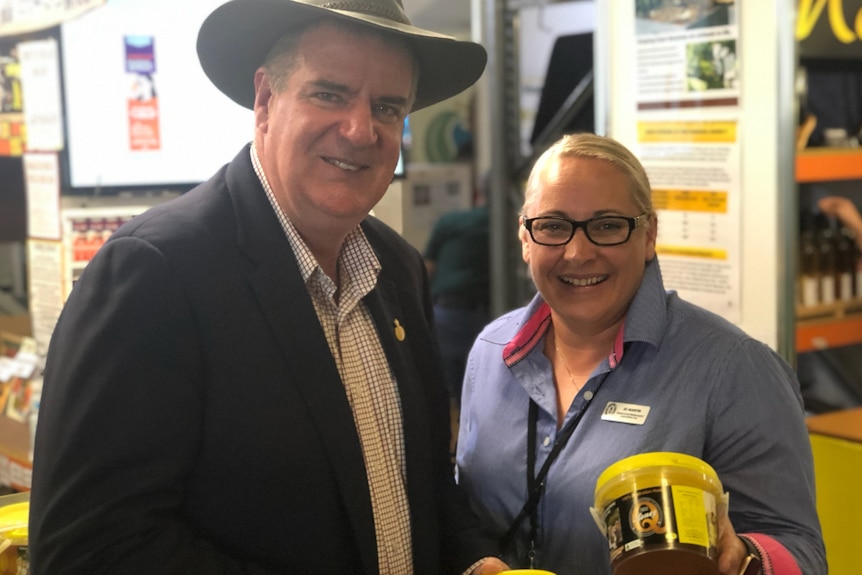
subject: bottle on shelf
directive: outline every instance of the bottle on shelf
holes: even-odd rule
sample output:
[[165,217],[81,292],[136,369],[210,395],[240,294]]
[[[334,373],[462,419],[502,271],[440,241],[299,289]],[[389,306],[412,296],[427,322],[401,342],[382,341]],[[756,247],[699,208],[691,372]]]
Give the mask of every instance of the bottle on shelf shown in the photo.
[[828,216],[819,211],[815,216],[816,239],[818,248],[819,294],[821,304],[832,304],[836,301],[837,290],[836,281],[837,259],[836,240]]
[[854,294],[856,298],[862,299],[862,248],[855,234],[852,230],[846,230],[851,240],[853,247],[855,266],[855,271]]
[[848,301],[859,295],[856,284],[857,258],[855,242],[851,231],[837,219],[834,222],[834,234],[836,241],[836,279],[838,299],[842,301]]
[[820,303],[819,257],[814,214],[808,210],[803,210],[800,214],[800,233],[799,298],[801,306],[810,307]]

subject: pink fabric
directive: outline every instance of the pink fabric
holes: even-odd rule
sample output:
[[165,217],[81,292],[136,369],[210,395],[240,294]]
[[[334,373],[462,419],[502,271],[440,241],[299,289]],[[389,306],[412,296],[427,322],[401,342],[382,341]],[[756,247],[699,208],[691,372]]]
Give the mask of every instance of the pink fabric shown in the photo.
[[513,339],[506,346],[503,351],[503,360],[506,365],[510,367],[522,360],[531,351],[544,335],[550,325],[550,309],[547,303],[542,303],[541,305]]
[[747,533],[743,535],[752,542],[759,552],[762,560],[762,571],[763,575],[802,575],[801,571],[793,557],[787,549],[777,541],[768,535],[757,533]]
[[617,333],[612,353],[608,358],[611,369],[615,368],[619,363],[623,357],[624,345],[624,334],[625,318],[624,318]]
[[[505,347],[503,351],[503,361],[510,368],[528,355],[545,334],[551,325],[551,310],[547,303],[543,302],[516,335]],[[624,334],[625,318],[617,333],[612,351],[608,358],[610,369],[615,368],[622,359],[624,347]]]

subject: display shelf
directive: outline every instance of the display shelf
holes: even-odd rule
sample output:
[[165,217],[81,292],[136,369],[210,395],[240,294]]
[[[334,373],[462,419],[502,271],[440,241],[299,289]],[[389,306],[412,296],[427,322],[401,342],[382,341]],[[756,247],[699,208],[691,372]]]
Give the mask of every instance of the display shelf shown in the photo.
[[29,490],[31,485],[32,465],[29,455],[30,432],[28,424],[20,423],[0,414],[0,485],[8,486],[18,491]]
[[[862,343],[862,297],[853,300],[831,304],[808,307],[796,307],[796,352],[800,353],[859,343]],[[808,148],[798,153],[796,159],[796,183],[811,183],[862,179],[862,148],[827,148]]]
[[862,179],[862,148],[809,148],[799,153],[796,158],[796,182],[801,183],[808,183],[828,181]]
[[797,308],[796,337],[796,352],[800,353],[853,344],[862,343],[862,299],[859,298],[844,302],[837,302],[833,304]]
[[[29,490],[31,481],[32,467],[30,456],[30,443],[31,439],[29,423],[22,422],[11,418],[6,415],[6,397],[0,405],[0,487],[9,487],[17,491]],[[11,334],[15,340],[32,333],[32,320],[29,314],[14,316],[0,315],[0,332],[4,332],[4,338]],[[0,391],[9,384],[4,382],[0,387]]]

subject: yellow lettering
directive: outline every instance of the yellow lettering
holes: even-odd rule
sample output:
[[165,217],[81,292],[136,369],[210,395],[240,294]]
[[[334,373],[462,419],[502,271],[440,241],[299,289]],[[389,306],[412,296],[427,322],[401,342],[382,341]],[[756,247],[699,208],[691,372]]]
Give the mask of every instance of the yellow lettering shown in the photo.
[[808,38],[820,17],[824,7],[828,3],[828,16],[831,29],[836,39],[845,44],[853,43],[858,37],[862,39],[862,9],[857,13],[854,27],[856,32],[848,26],[844,18],[843,5],[842,0],[800,0],[796,32],[796,37],[798,41]]
[[800,0],[799,5],[796,32],[796,37],[799,42],[809,37],[825,6],[826,0],[817,0],[817,3],[812,7],[813,0]]
[[849,44],[856,40],[855,34],[848,26],[844,18],[843,8],[843,4],[842,0],[829,0],[829,18],[833,33],[838,40],[845,44]]

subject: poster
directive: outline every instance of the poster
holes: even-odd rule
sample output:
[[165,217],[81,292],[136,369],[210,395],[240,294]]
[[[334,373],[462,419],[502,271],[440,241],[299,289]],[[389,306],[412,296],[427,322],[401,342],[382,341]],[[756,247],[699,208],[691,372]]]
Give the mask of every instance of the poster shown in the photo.
[[713,106],[737,106],[740,91],[738,69],[738,25],[736,21],[736,1],[700,0],[681,2],[670,0],[636,0],[637,72],[637,97],[639,110],[682,108]]
[[27,203],[27,228],[29,237],[60,240],[60,221],[59,216],[60,194],[60,169],[58,156],[54,153],[26,153],[23,158]]
[[38,354],[42,357],[46,355],[53,330],[66,298],[60,281],[62,265],[62,248],[60,240],[43,240],[32,238],[27,242],[27,256],[29,309],[32,320],[33,335],[36,341]]
[[63,135],[59,57],[59,53],[56,38],[19,43],[18,48],[20,60],[20,78],[22,91],[26,104],[23,110],[25,123],[27,127],[27,150],[32,151],[60,151],[63,147]]
[[160,150],[159,110],[156,86],[156,68],[154,40],[153,36],[125,36],[125,68],[129,91],[127,95],[129,144],[130,151]]
[[18,45],[14,42],[0,40],[0,156],[21,156],[24,150],[26,133],[24,121]]
[[740,79],[739,75],[737,1],[701,0],[682,3],[669,0],[636,0],[637,138],[636,152],[651,180],[653,205],[658,215],[657,251],[666,287],[678,291],[681,297],[737,323],[741,322],[741,216]]
[[733,120],[642,121],[638,123],[639,156],[651,180],[653,205],[657,212],[659,224],[656,247],[666,287],[679,291],[682,297],[736,322],[742,317],[739,305],[740,252],[740,157],[737,122]]

